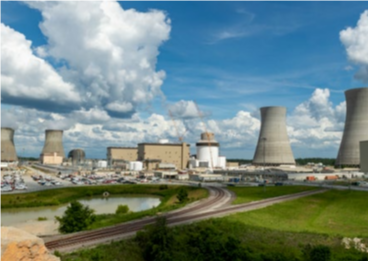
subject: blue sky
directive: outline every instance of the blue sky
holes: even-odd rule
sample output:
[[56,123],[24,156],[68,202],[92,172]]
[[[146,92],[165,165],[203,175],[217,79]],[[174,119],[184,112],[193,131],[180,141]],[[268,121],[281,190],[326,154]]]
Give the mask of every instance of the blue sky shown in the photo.
[[[348,27],[355,28],[363,12],[368,9],[367,2],[119,2],[123,10],[136,9],[135,14],[150,14],[154,8],[165,16],[166,33],[159,41],[152,38],[159,54],[151,56],[150,64],[154,72],[165,71],[160,88],[161,95],[156,92],[142,102],[130,102],[126,95],[122,98],[131,110],[115,115],[104,102],[89,102],[79,106],[85,110],[96,108],[107,112],[109,119],[89,122],[83,127],[78,127],[78,122],[66,124],[66,131],[71,130],[66,136],[66,146],[72,148],[91,143],[92,138],[77,144],[78,140],[71,138],[73,133],[86,133],[93,128],[102,130],[104,125],[119,121],[125,123],[134,121],[149,122],[153,114],[162,115],[167,125],[171,125],[166,106],[176,106],[179,101],[187,102],[189,114],[194,113],[190,109],[190,102],[195,100],[206,115],[207,127],[212,131],[218,130],[220,144],[235,144],[223,147],[222,153],[229,157],[252,158],[258,133],[257,127],[247,124],[254,118],[240,119],[236,118],[239,112],[245,112],[257,119],[257,110],[263,106],[286,106],[288,111],[288,121],[297,116],[296,108],[302,106],[310,108],[317,89],[328,90],[322,93],[327,100],[325,105],[334,110],[344,102],[344,90],[365,86],[364,81],[354,76],[360,67],[367,66],[348,57],[347,48],[340,39],[340,32]],[[44,18],[49,9],[20,2],[1,2],[2,23],[23,35],[32,42],[31,48],[34,55],[50,64],[65,82],[70,82],[78,89],[78,81],[61,71],[62,66],[73,67],[66,53],[55,55],[52,50],[56,36],[41,31],[39,25],[54,26],[67,37],[69,29],[72,36],[73,29],[52,22],[52,18]],[[2,90],[2,116],[19,109],[25,114],[31,110],[46,122],[52,123],[57,117],[49,114],[60,114],[62,118],[69,118],[73,110],[66,112],[37,99],[24,97],[20,94],[13,96]],[[333,133],[333,143],[325,142],[331,139],[330,133],[317,137],[311,137],[312,143],[297,136],[297,126],[292,126],[290,137],[295,157],[321,156],[332,157],[336,155],[341,133]],[[168,130],[124,140],[129,133],[116,131],[116,125],[114,133],[103,132],[110,145],[133,145],[146,139],[152,141],[166,135],[174,141],[176,136]],[[27,123],[19,119],[15,127],[23,145],[38,148],[28,153],[37,156],[37,149],[42,148],[42,130],[40,126],[34,132],[24,127]],[[190,133],[186,137],[193,147],[200,132],[200,120],[191,115],[179,124],[180,132]],[[244,120],[252,131],[243,133],[249,138],[243,141],[244,136],[227,133],[229,127],[227,121],[231,119],[235,122]],[[92,157],[103,157],[106,152],[97,143],[95,147],[88,145]],[[44,45],[52,51],[45,57],[41,57],[36,48]],[[143,125],[132,129],[144,133],[150,133],[150,129]],[[341,125],[341,120],[331,120],[331,124]],[[122,37],[117,26],[116,37]],[[176,116],[179,122],[182,115],[179,111]],[[243,127],[238,127],[233,132],[241,132]],[[2,120],[2,126],[9,125],[6,120]],[[217,126],[212,130],[210,121]],[[88,85],[81,94],[87,93]],[[2,68],[7,64],[2,59]],[[35,136],[34,140],[30,138],[32,132]],[[119,136],[117,143],[112,139]],[[307,116],[313,118],[313,112]],[[86,27],[95,25],[82,24]],[[129,88],[135,88],[133,83]],[[48,109],[45,115],[45,105]]]

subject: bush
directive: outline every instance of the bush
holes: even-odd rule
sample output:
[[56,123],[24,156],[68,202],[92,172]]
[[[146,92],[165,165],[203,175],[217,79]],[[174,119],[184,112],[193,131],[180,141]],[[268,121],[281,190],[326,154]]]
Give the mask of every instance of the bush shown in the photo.
[[72,201],[66,210],[62,217],[55,216],[56,220],[60,222],[59,231],[62,233],[70,233],[80,231],[86,229],[89,225],[95,221],[96,217],[93,210],[88,207],[83,205],[77,201]]
[[181,188],[178,193],[177,198],[178,199],[180,203],[186,202],[188,199],[188,192],[185,190],[187,189]]
[[129,207],[126,205],[118,205],[117,210],[116,208],[115,214],[125,214],[129,212]]
[[37,221],[38,220],[39,221],[43,221],[47,220],[47,217],[38,217]]
[[322,245],[312,246],[309,244],[304,247],[303,252],[304,256],[306,261],[327,261],[331,260],[331,251],[329,247],[327,246]]
[[168,189],[168,185],[164,184],[165,185],[160,185],[159,188],[159,190],[164,190]]

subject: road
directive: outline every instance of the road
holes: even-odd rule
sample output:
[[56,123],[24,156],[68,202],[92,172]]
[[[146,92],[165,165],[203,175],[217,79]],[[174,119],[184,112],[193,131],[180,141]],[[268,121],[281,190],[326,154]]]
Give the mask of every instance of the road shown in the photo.
[[[273,204],[295,199],[319,193],[325,192],[327,190],[308,191],[295,194],[278,197],[249,203],[236,205],[228,204],[234,199],[234,195],[226,189],[219,187],[208,187],[210,194],[209,198],[200,201],[190,205],[182,209],[167,213],[163,215],[167,218],[168,225],[171,226],[188,223],[200,220],[227,215],[232,213],[248,211],[269,206]],[[47,248],[51,250],[57,250],[63,252],[68,252],[73,251],[79,248],[91,246],[98,244],[111,242],[113,240],[118,240],[133,236],[138,231],[148,224],[153,224],[156,217],[150,217],[139,220],[91,231],[80,232],[62,236],[59,235],[54,237],[44,238]]]

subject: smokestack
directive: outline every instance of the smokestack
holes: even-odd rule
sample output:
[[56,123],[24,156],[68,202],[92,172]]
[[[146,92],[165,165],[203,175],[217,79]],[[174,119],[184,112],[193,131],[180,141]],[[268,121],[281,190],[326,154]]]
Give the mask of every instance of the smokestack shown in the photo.
[[15,148],[14,143],[14,129],[8,128],[1,128],[1,161],[5,162],[9,162],[18,161],[18,159]]
[[65,155],[63,147],[62,140],[63,130],[46,130],[45,133],[45,143],[42,152],[43,155],[56,153],[58,157],[59,156],[65,158]]
[[343,165],[352,166],[356,166],[360,164],[360,151],[359,147],[361,141],[368,140],[368,88],[357,88],[345,91],[346,105],[346,115],[344,131],[342,139],[336,161],[335,166]]
[[258,165],[295,165],[295,161],[294,158],[289,141],[286,128],[286,107],[260,107],[261,115],[261,127],[258,142],[253,160],[253,164]]

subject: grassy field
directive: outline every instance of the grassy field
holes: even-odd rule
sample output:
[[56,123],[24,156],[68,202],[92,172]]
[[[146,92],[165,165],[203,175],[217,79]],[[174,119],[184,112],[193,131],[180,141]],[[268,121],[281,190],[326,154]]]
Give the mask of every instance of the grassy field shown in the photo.
[[301,192],[306,191],[319,189],[319,188],[307,186],[273,186],[271,187],[228,187],[228,189],[232,191],[236,194],[237,198],[233,202],[232,204],[237,204],[248,203],[248,202],[260,200],[268,198],[276,197],[284,195],[292,194]]
[[[187,254],[190,248],[195,246],[186,244],[189,235],[196,235],[196,231],[201,234],[211,231],[213,234],[209,235],[208,240],[213,236],[216,240],[230,236],[240,241],[242,245],[254,255],[252,261],[277,261],[286,260],[290,261],[305,260],[303,254],[303,249],[307,244],[328,246],[332,251],[331,261],[362,261],[363,254],[353,250],[345,250],[341,244],[341,237],[315,233],[303,232],[295,232],[281,231],[260,227],[250,226],[238,221],[231,221],[226,218],[217,218],[186,225],[170,228],[173,238],[171,247],[174,251],[175,257],[171,260],[189,260]],[[117,261],[144,261],[142,250],[134,239],[128,239],[128,240],[116,242],[106,245],[102,245],[92,249],[86,249],[71,253],[62,255],[61,261],[86,261],[91,260],[108,261],[112,260]]]
[[300,232],[305,231],[309,232],[322,233],[330,235],[340,236],[355,237],[355,236],[368,238],[368,192],[346,190],[346,191],[331,190],[326,192],[287,202],[274,205],[263,209],[236,214],[226,217],[230,221],[238,221],[251,226],[263,227],[278,230]]

